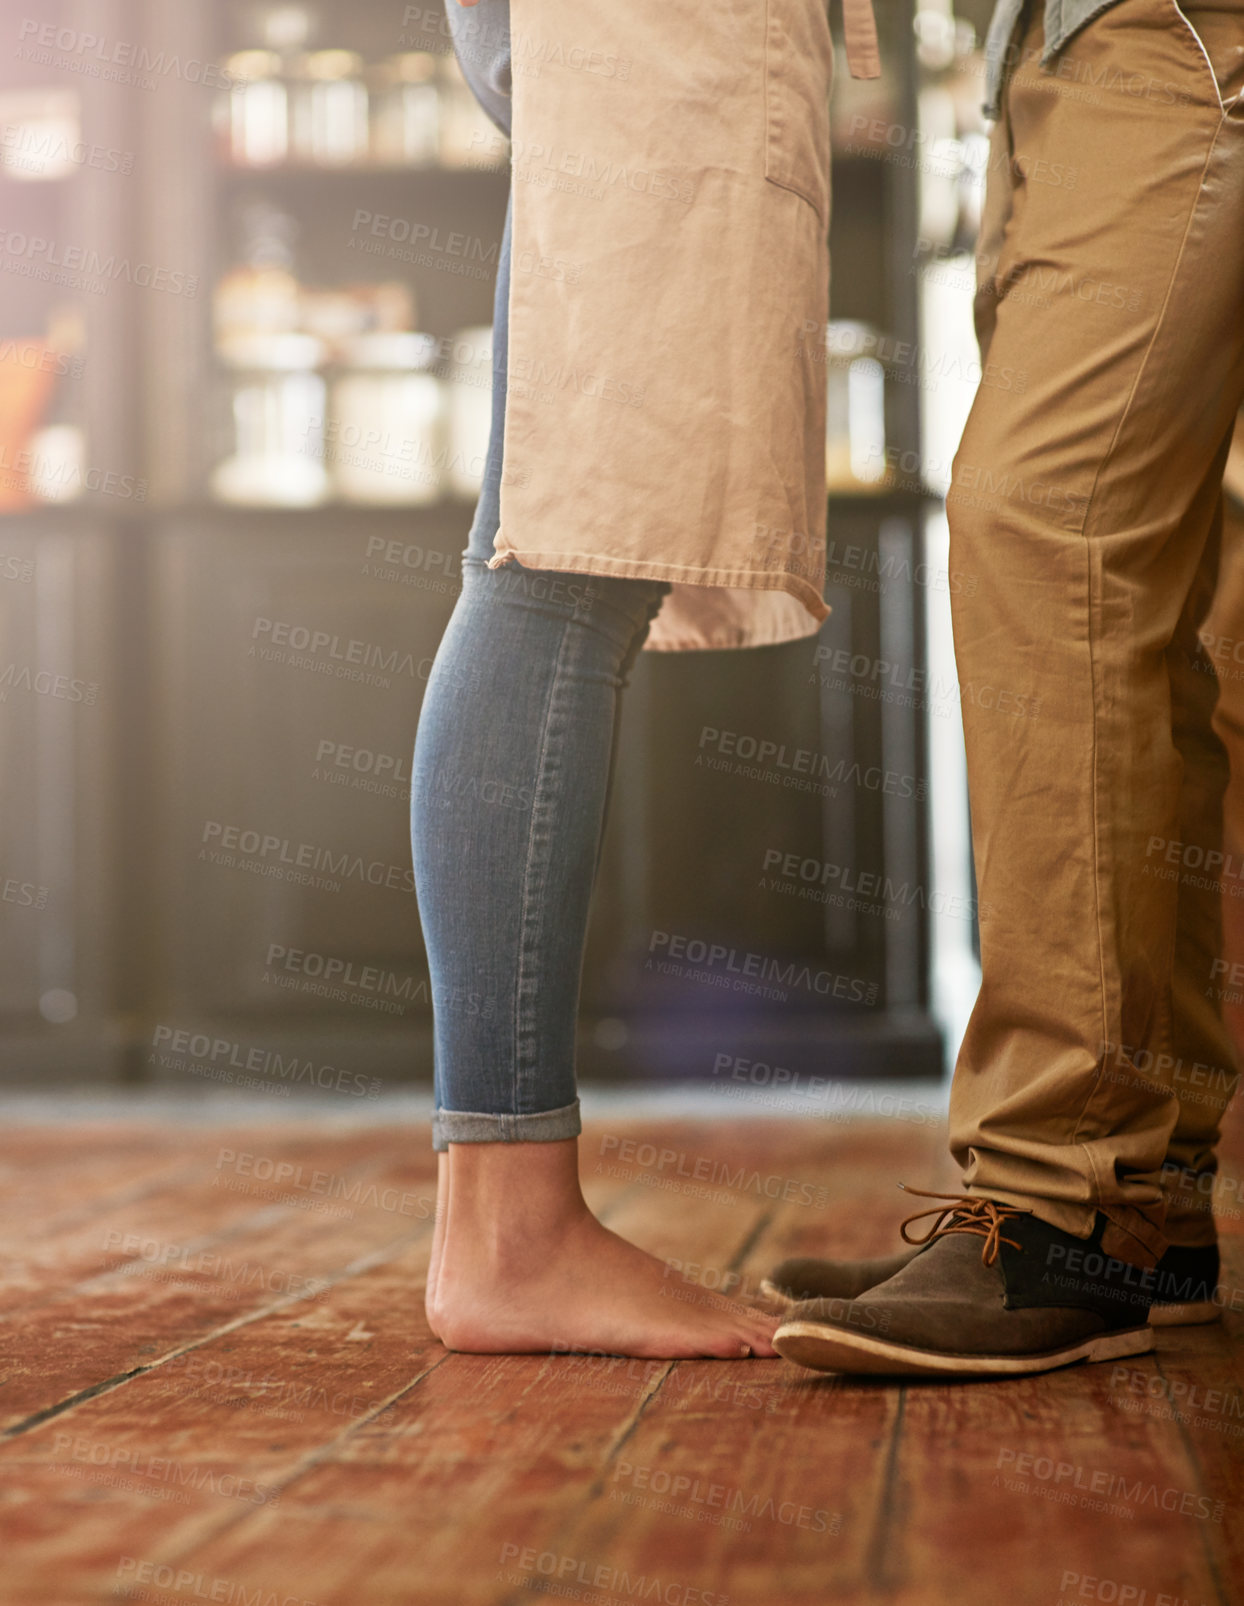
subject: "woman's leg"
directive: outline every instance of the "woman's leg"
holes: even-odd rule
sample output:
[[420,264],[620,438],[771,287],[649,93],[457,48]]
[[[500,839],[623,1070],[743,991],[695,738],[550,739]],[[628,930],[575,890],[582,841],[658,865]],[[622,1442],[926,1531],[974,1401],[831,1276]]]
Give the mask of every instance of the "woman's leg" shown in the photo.
[[[412,840],[435,1009],[438,1205],[426,1303],[432,1329],[454,1348],[483,1350],[600,1349],[646,1356],[770,1354],[774,1320],[699,1291],[693,1297],[668,1267],[609,1232],[588,1212],[578,1183],[574,1041],[582,953],[615,756],[622,689],[666,585],[486,566],[498,527],[504,424],[511,224],[507,215],[495,299],[493,418],[484,482],[465,557],[463,593],[437,655],[421,716],[412,790]],[[459,57],[477,95],[498,125],[508,130],[508,9],[503,0],[484,0],[467,36],[454,22]]]
[[605,814],[622,688],[665,589],[658,583],[487,567],[468,555],[462,595],[436,657],[421,717],[413,777],[413,839],[417,883],[434,998],[439,1089],[434,1141],[448,1148],[437,1272],[429,1288],[429,1320],[451,1348],[500,1351],[583,1348],[653,1356],[768,1353],[772,1320],[723,1300],[675,1298],[688,1290],[668,1267],[607,1231],[587,1210],[578,1182],[574,1040],[583,945]]

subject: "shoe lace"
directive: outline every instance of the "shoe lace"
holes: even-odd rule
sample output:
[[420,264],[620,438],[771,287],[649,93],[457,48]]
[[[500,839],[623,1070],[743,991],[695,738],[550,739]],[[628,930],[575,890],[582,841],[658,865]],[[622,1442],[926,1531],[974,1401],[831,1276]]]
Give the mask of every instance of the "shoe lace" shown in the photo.
[[[1003,1234],[1004,1223],[1028,1213],[985,1197],[932,1192],[900,1185],[906,1192],[918,1197],[949,1201],[905,1218],[900,1227],[901,1236],[908,1244],[925,1245],[938,1237],[954,1233],[968,1233],[983,1238],[982,1261],[985,1266],[993,1266],[1004,1243],[1019,1249],[1023,1245]],[[931,1216],[938,1218],[921,1237],[909,1234],[908,1226]]]

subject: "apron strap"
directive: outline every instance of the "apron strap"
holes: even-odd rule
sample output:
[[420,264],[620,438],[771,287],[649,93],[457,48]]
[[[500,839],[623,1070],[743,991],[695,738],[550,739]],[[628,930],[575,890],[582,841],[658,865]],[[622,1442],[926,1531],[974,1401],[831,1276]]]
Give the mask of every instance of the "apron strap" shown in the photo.
[[847,61],[851,77],[859,79],[880,77],[881,70],[872,0],[843,0],[844,29]]

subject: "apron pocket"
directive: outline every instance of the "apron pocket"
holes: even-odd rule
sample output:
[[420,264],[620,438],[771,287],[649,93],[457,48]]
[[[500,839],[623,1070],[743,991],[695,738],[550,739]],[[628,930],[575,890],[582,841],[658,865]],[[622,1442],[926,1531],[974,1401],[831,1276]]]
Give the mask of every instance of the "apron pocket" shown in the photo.
[[766,148],[765,177],[772,183],[795,192],[815,208],[824,223],[828,222],[830,188],[829,99],[833,65],[833,49],[824,0],[766,0],[765,96],[766,100]]

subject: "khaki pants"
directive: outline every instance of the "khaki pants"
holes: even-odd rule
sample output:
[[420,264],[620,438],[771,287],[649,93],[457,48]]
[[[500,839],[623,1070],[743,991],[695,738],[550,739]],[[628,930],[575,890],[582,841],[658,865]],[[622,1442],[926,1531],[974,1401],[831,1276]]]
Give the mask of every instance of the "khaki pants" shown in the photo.
[[981,931],[982,985],[955,1070],[950,1143],[971,1191],[1023,1206],[1060,1228],[1087,1237],[1099,1209],[1108,1218],[1107,1251],[1146,1265],[1170,1242],[1212,1242],[1209,1199],[1195,1181],[1213,1171],[1215,1139],[1238,1072],[1215,1000],[1224,750],[1211,725],[1216,695],[1213,667],[1197,636],[1215,588],[1226,446],[1244,391],[1244,106],[1237,101],[1244,58],[1244,2],[1183,15],[1172,0],[1124,0],[1092,21],[1043,72],[1040,5],[1021,28],[995,134],[980,258],[977,322],[985,374],[955,462],[949,505],[955,647],[963,696]]
[[[1201,630],[1202,640],[1216,668],[1219,690],[1213,725],[1228,753],[1230,775],[1223,801],[1223,847],[1226,867],[1222,880],[1222,956],[1215,966],[1214,997],[1220,1001],[1225,1025],[1238,1057],[1244,1054],[1244,412],[1237,419],[1233,449],[1236,471],[1227,475],[1235,495],[1227,497],[1219,578],[1212,608]],[[1226,1180],[1227,1208],[1238,1214],[1244,1198],[1244,1179],[1237,1175]],[[1173,1177],[1186,1191],[1208,1192],[1213,1178]],[[1168,1233],[1174,1208],[1168,1194]]]

